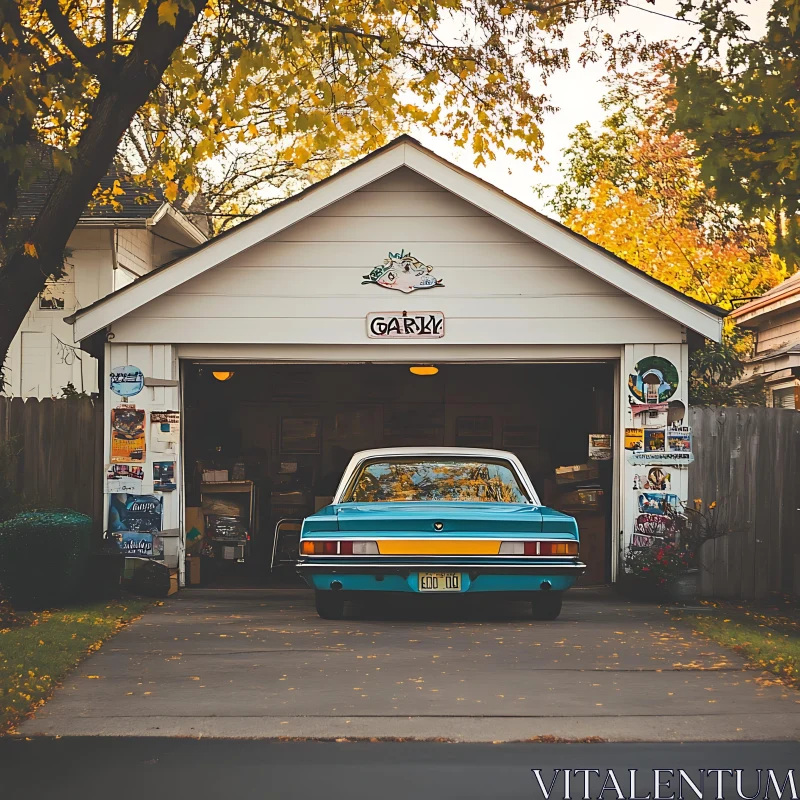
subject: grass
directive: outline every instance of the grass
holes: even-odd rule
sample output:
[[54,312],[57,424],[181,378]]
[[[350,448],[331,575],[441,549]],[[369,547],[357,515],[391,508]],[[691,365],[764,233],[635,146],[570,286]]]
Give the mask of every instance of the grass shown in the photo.
[[758,609],[745,606],[714,602],[707,604],[708,610],[701,614],[693,614],[689,612],[677,612],[675,617],[690,624],[696,633],[734,650],[753,664],[759,666],[780,678],[783,683],[800,688],[800,618],[794,610]]
[[15,724],[48,699],[54,689],[83,658],[100,647],[103,642],[153,604],[152,600],[132,598],[124,601],[102,602],[79,605],[63,609],[21,614],[21,625],[10,629],[0,630],[0,735],[11,731]]

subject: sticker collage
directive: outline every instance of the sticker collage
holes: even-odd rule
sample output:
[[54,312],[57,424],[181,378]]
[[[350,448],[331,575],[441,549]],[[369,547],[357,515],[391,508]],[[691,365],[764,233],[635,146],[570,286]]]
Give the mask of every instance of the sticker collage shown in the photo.
[[[110,376],[110,390],[122,399],[111,411],[111,443],[110,462],[106,469],[106,486],[109,497],[108,532],[117,535],[124,553],[129,556],[156,558],[163,558],[163,539],[156,535],[163,530],[163,493],[176,490],[176,461],[174,457],[180,441],[180,411],[151,411],[150,416],[150,436],[147,432],[147,412],[128,401],[144,389],[144,376],[141,370],[131,365],[112,369]],[[151,451],[174,456],[171,460],[156,461],[152,462],[152,484],[145,489],[145,467],[148,437]]]
[[[681,516],[682,500],[673,483],[673,470],[683,470],[694,461],[691,428],[684,424],[686,409],[682,401],[672,400],[679,386],[679,376],[677,367],[664,357],[650,356],[639,360],[628,380],[630,409],[634,426],[625,429],[624,446],[628,463],[641,469],[634,471],[631,489],[635,495],[633,528],[631,547],[649,547],[659,540],[665,542],[674,541]],[[675,472],[676,486],[678,476]]]

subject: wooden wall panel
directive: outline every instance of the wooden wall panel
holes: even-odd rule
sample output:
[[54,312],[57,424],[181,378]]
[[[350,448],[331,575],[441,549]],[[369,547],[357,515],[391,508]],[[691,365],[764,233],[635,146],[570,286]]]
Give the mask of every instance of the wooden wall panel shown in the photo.
[[32,507],[73,509],[92,517],[97,544],[102,534],[104,515],[101,483],[104,465],[102,455],[102,412],[100,404],[86,398],[69,400],[48,398],[44,400],[0,397],[0,439],[12,440],[19,455],[15,489],[25,497],[26,504]]
[[720,524],[732,533],[707,544],[703,553],[701,592],[704,596],[762,601],[776,592],[797,596],[800,592],[800,451],[800,414],[790,410],[762,408],[691,408],[690,419],[693,429],[695,462],[689,471],[690,498],[700,500],[705,510],[715,501]]

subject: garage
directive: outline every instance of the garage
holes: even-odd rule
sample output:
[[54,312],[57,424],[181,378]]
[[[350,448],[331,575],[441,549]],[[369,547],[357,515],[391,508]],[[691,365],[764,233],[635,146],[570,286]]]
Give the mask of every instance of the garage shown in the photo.
[[251,568],[246,572],[258,582],[270,576],[276,526],[283,519],[303,518],[329,502],[344,469],[354,452],[379,447],[452,446],[509,450],[518,456],[547,505],[577,516],[582,534],[582,554],[588,568],[582,580],[593,585],[610,580],[610,501],[613,479],[613,460],[588,458],[589,434],[613,435],[613,364],[474,364],[246,365],[193,363],[185,367],[184,442],[186,506],[214,511],[207,498],[218,496],[207,477],[245,480],[254,483],[256,514],[252,525]]
[[[106,387],[108,473],[101,477],[112,508],[126,502],[156,510],[165,557],[185,585],[185,553],[196,546],[198,513],[207,517],[211,493],[218,512],[240,510],[247,524],[234,523],[243,544],[222,552],[223,560],[250,562],[256,580],[268,579],[277,522],[302,518],[329,497],[347,458],[358,450],[386,445],[491,447],[513,451],[529,471],[545,502],[576,515],[580,523],[586,583],[602,583],[618,577],[624,552],[636,536],[651,536],[660,509],[686,501],[692,437],[684,425],[690,341],[704,337],[719,341],[722,321],[717,311],[680,294],[404,136],[385,147],[71,317],[76,342],[100,358],[111,379]],[[133,468],[138,478],[122,502],[114,463],[125,480]],[[120,442],[119,420],[126,420],[126,442]]]

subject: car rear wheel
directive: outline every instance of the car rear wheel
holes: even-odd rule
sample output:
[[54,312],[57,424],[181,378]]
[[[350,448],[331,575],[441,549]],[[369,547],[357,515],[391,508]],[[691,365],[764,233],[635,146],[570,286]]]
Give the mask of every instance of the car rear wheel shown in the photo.
[[562,606],[562,593],[550,591],[548,592],[537,592],[532,601],[532,615],[535,620],[544,621],[551,621],[557,619],[561,612]]
[[342,620],[344,613],[344,600],[341,594],[331,591],[317,591],[315,594],[315,603],[317,612],[320,618],[331,620]]

